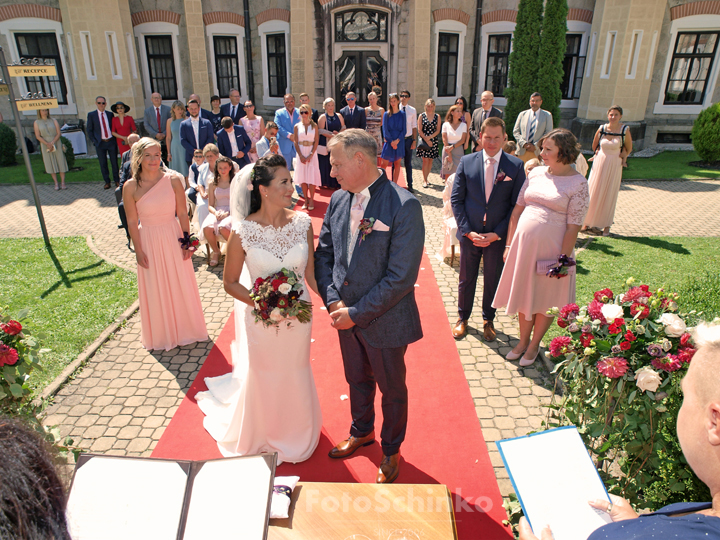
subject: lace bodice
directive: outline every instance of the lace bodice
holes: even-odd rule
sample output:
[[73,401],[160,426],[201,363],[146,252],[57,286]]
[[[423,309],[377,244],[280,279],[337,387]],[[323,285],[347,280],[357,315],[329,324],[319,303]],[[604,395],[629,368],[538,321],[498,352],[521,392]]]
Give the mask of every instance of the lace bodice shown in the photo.
[[[297,212],[289,223],[278,229],[271,226],[264,227],[255,222],[243,220],[234,225],[233,230],[241,239],[246,256],[245,261],[253,282],[259,277],[265,277],[284,268],[296,272],[300,277],[304,278],[308,257],[307,232],[311,224],[311,218],[306,214]],[[306,287],[303,296],[308,294]]]
[[589,193],[587,181],[581,174],[570,176],[554,176],[549,173],[548,167],[537,167],[531,171],[518,196],[517,204],[526,207],[522,215],[524,219],[531,219],[538,222],[559,225],[569,224],[582,225],[589,203]]

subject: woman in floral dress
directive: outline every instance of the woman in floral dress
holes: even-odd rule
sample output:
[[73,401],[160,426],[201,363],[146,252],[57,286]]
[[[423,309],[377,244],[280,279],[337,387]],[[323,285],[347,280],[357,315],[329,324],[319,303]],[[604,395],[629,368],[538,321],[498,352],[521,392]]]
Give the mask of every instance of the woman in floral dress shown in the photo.
[[247,100],[244,105],[246,116],[241,118],[242,125],[251,141],[252,145],[248,153],[251,164],[258,160],[258,156],[256,148],[257,143],[265,133],[265,126],[263,118],[255,115],[255,108],[253,103]]

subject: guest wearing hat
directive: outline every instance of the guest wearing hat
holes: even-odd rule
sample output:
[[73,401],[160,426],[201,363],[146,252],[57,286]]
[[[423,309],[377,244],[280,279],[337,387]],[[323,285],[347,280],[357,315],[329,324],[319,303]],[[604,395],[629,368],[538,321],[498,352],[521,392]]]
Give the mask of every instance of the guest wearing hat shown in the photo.
[[111,127],[112,135],[116,137],[120,156],[130,149],[127,139],[131,133],[137,133],[137,129],[133,118],[127,114],[131,108],[120,100],[111,106],[111,111],[116,115],[112,119],[112,125]]

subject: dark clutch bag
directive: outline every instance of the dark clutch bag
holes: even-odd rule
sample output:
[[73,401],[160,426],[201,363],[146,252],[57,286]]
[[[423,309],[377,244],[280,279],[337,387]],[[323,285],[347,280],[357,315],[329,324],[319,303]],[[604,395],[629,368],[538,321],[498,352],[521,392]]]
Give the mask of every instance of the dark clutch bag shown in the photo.
[[417,146],[415,150],[421,150],[425,152],[430,152],[432,149],[427,143],[424,139],[420,139],[420,141]]

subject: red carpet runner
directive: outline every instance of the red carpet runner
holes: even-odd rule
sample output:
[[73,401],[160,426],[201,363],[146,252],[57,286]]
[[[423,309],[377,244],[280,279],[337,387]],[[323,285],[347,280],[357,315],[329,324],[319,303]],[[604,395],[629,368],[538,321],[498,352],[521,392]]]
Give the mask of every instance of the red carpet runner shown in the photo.
[[[409,346],[406,358],[409,395],[409,419],[406,440],[402,447],[401,471],[397,483],[430,484],[445,484],[452,493],[459,540],[506,539],[513,537],[502,524],[506,515],[469,389],[451,332],[444,306],[428,257],[424,255],[416,288],[416,296],[422,318],[425,338]],[[277,475],[298,475],[302,481],[327,482],[374,482],[382,456],[380,443],[358,450],[349,460],[332,460],[327,455],[328,451],[347,436],[350,423],[350,401],[340,399],[349,392],[344,377],[337,335],[330,325],[330,319],[319,298],[314,296],[313,342],[311,346],[311,359],[323,415],[323,430],[318,448],[310,459],[300,464],[283,464],[278,468]],[[194,399],[196,392],[207,390],[203,379],[224,374],[231,370],[230,345],[234,338],[234,320],[231,316],[190,389],[153,452],[153,457],[180,459],[204,459],[221,457],[216,444],[202,426],[203,416]],[[321,189],[316,196],[315,209],[312,214],[316,239],[329,199],[330,191]],[[378,438],[382,419],[379,392],[376,401],[376,434]]]

